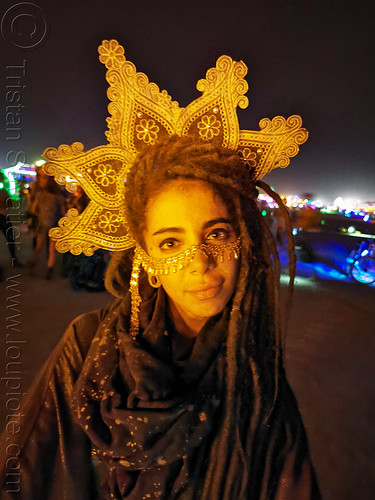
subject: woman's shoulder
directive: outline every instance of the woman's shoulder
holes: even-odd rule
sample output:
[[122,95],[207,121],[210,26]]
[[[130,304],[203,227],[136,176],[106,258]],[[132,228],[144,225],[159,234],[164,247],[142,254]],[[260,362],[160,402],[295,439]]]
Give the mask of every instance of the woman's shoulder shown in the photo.
[[102,309],[99,309],[82,314],[73,319],[67,328],[58,346],[60,352],[68,347],[73,341],[74,345],[74,349],[78,349],[83,359],[85,358],[93,340],[98,333],[100,325],[107,317],[110,314],[116,313],[122,300],[115,300]]

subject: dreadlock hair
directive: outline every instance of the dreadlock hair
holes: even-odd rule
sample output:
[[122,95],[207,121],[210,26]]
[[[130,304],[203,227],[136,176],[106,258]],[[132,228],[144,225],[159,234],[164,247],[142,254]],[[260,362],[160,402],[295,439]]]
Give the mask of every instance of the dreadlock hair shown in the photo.
[[[165,189],[168,182],[178,179],[200,180],[207,183],[226,205],[229,213],[234,214],[234,227],[241,239],[240,270],[232,304],[226,341],[226,386],[225,414],[220,433],[215,440],[210,453],[204,487],[198,498],[261,498],[259,475],[268,482],[266,494],[269,499],[278,471],[267,462],[269,453],[269,435],[268,428],[275,419],[273,415],[280,387],[280,378],[283,374],[280,333],[278,295],[279,267],[275,242],[261,216],[256,203],[257,191],[250,169],[236,154],[218,145],[207,143],[192,137],[171,136],[145,149],[138,155],[127,176],[125,188],[125,206],[128,224],[133,237],[142,247],[148,202]],[[119,254],[113,259],[107,271],[106,285],[111,293],[121,297],[127,290],[131,266],[132,250]],[[238,485],[238,466],[245,472],[243,481]],[[234,464],[233,456],[237,457]]]

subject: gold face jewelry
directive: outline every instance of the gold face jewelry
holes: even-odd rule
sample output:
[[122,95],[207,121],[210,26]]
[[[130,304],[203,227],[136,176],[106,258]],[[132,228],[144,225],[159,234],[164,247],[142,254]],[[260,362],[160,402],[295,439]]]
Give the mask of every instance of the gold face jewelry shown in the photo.
[[238,259],[240,250],[240,237],[234,242],[224,243],[219,245],[213,244],[202,244],[194,245],[181,252],[166,258],[157,258],[149,256],[137,243],[135,250],[141,260],[141,263],[146,272],[152,275],[168,275],[172,270],[173,274],[177,271],[187,267],[192,260],[193,260],[198,249],[208,258],[212,257],[215,261],[218,260],[222,263],[225,258],[232,259],[230,258]]
[[151,276],[167,275],[171,272],[175,273],[187,267],[193,260],[198,249],[208,258],[212,258],[217,262],[223,262],[226,258],[230,260],[233,258],[237,261],[239,259],[241,243],[239,236],[234,242],[224,243],[219,245],[209,244],[202,244],[194,245],[181,252],[167,258],[156,258],[149,256],[141,246],[136,243],[130,283],[130,290],[132,299],[131,308],[130,335],[135,339],[139,329],[139,308],[142,300],[139,293],[138,280],[141,267]]

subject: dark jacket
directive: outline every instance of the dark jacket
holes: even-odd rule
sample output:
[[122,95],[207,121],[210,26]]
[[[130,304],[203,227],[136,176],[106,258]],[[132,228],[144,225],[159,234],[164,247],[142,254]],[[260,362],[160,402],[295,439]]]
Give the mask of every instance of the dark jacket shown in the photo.
[[[1,500],[92,500],[105,498],[191,500],[200,500],[209,456],[220,453],[216,441],[217,430],[222,424],[223,393],[225,362],[225,343],[221,326],[223,318],[214,318],[208,322],[194,344],[190,346],[191,354],[181,359],[174,359],[174,342],[166,332],[163,299],[160,293],[158,299],[152,298],[143,304],[140,338],[135,341],[126,332],[128,325],[129,299],[115,302],[105,310],[82,315],[73,321],[28,392],[20,412],[24,416],[20,426],[6,428],[1,441]],[[281,472],[276,475],[272,500],[316,500],[320,498],[308,452],[307,443],[302,423],[298,423],[289,447],[280,457],[275,455],[278,436],[286,433],[287,425],[282,424],[270,439],[274,460]],[[278,411],[291,414],[297,411],[293,395],[287,385]],[[260,476],[257,496],[251,495],[251,499],[269,500]],[[230,500],[241,500],[234,491],[220,497]]]

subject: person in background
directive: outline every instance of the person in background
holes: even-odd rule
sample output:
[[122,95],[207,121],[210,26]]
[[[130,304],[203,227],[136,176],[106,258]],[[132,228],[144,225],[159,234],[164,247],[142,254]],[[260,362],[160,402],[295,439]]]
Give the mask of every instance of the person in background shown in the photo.
[[[62,256],[62,266],[61,273],[63,277],[69,278],[72,288],[76,290],[83,290],[93,292],[101,292],[105,291],[104,280],[104,275],[110,257],[109,252],[102,249],[97,249],[94,254],[89,256],[82,254],[78,255],[74,255],[70,252],[65,252]],[[68,202],[67,209],[75,208],[80,216],[87,206],[90,200],[81,186],[78,186]]]
[[37,192],[41,189],[40,181],[43,176],[43,172],[40,166],[35,169],[36,177],[30,184],[27,190],[26,215],[27,220],[28,234],[32,239],[32,248],[34,249],[36,245],[36,232],[38,223],[38,219],[36,215],[32,210]]
[[84,191],[82,187],[78,185],[75,191],[68,201],[67,204],[67,209],[75,208],[78,212],[79,214],[83,214],[82,213],[89,203],[90,199]]
[[56,256],[55,244],[52,240],[48,240],[48,235],[49,230],[56,225],[58,221],[65,213],[65,201],[60,189],[52,177],[47,176],[43,170],[39,170],[39,175],[38,182],[31,209],[31,213],[37,217],[36,234],[36,244],[32,254],[27,264],[30,274],[34,274],[34,268],[42,251],[45,247],[47,241],[49,241],[48,246],[47,270],[45,277],[47,279],[52,279]]

